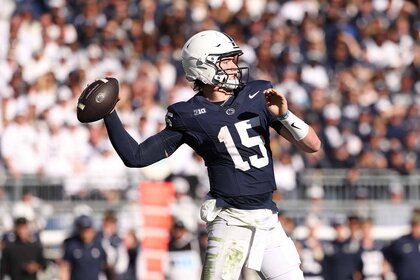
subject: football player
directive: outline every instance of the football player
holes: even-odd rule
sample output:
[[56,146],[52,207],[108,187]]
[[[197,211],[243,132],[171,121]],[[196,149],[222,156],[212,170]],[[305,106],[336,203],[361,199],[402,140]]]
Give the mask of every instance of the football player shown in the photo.
[[115,149],[126,165],[130,167],[144,167],[169,156],[181,145],[185,143],[195,150],[204,160],[207,167],[210,184],[210,191],[200,210],[201,217],[207,224],[208,235],[209,239],[202,279],[238,279],[241,270],[244,265],[259,272],[266,279],[304,279],[299,266],[300,262],[294,243],[285,233],[277,218],[277,208],[272,199],[272,194],[276,189],[273,170],[273,162],[269,142],[269,127],[273,128],[281,135],[304,151],[311,153],[320,150],[320,141],[313,129],[289,110],[285,96],[273,88],[270,82],[259,80],[246,83],[241,79],[245,68],[237,66],[242,51],[230,36],[221,32],[210,30],[197,33],[186,42],[182,51],[182,62],[187,80],[193,82],[197,94],[189,100],[169,106],[166,118],[166,128],[140,144],[127,133],[115,111],[104,118],[109,137]]

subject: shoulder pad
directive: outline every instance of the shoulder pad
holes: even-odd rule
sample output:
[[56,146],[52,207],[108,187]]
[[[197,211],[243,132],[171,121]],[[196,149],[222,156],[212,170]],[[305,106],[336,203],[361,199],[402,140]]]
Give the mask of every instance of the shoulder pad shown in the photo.
[[184,105],[182,104],[186,102],[179,102],[181,103],[176,103],[168,107],[168,110],[166,114],[165,119],[166,126],[168,129],[177,130],[183,130],[184,127],[182,119],[182,114]]

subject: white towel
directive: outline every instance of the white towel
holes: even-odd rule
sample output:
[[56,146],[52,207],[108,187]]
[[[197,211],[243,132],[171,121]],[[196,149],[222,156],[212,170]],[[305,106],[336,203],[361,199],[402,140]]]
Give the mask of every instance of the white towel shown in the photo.
[[203,203],[200,209],[200,215],[201,219],[205,222],[210,222],[214,220],[219,214],[222,210],[222,208],[220,207],[216,207],[216,199],[207,198]]
[[269,236],[268,235],[269,231],[267,230],[263,230],[256,228],[255,229],[252,243],[250,246],[248,258],[245,266],[248,268],[258,271],[260,271],[264,255],[264,253]]

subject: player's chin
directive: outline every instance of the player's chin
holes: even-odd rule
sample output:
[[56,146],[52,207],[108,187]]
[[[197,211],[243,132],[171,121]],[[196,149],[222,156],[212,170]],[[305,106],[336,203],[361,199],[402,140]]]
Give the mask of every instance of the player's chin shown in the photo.
[[216,87],[215,86],[215,90],[219,91],[224,92],[227,94],[232,94],[233,92],[237,87],[228,86],[225,84],[221,85],[220,85]]

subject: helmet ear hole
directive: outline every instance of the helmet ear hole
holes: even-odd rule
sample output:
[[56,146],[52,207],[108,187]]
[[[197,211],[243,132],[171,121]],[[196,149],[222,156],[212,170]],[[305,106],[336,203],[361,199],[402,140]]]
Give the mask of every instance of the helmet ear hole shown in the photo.
[[220,58],[220,56],[210,55],[205,59],[208,61],[214,64],[218,63],[217,62]]

